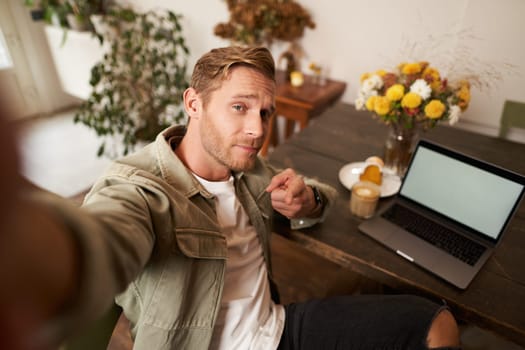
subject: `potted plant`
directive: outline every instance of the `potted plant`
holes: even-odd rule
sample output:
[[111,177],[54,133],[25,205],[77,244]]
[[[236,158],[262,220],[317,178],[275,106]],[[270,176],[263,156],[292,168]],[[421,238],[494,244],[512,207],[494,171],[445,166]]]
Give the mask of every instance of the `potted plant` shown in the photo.
[[288,42],[292,42],[302,37],[306,27],[313,29],[315,28],[315,23],[306,9],[294,0],[256,0],[252,1],[234,0],[226,0],[230,16],[229,21],[217,24],[214,29],[214,34],[225,39],[229,39],[234,42],[250,45],[272,44],[273,41],[278,40]]
[[82,123],[95,131],[103,140],[98,150],[98,157],[104,154],[113,157],[116,154],[106,147],[108,141],[116,136],[121,139],[123,149],[115,151],[124,155],[131,151],[139,141],[152,141],[160,131],[168,126],[182,121],[184,117],[182,105],[182,93],[188,87],[187,62],[189,51],[185,43],[180,22],[180,16],[170,11],[161,13],[152,11],[144,13],[137,13],[130,9],[116,8],[103,18],[106,28],[102,34],[104,41],[110,47],[101,61],[92,68],[90,83],[92,91],[89,97],[80,107],[75,116],[75,123]]
[[32,9],[30,14],[34,20],[42,20],[49,24],[61,27],[65,29],[72,29],[80,31],[90,31],[96,33],[92,21],[92,15],[105,15],[113,4],[113,0],[24,0],[24,4]]

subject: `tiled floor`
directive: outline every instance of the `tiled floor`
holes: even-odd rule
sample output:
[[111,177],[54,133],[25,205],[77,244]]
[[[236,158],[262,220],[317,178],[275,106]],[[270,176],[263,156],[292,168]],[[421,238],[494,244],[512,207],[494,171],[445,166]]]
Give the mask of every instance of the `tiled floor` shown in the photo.
[[[66,112],[51,118],[39,119],[29,122],[25,122],[20,137],[20,149],[23,160],[23,172],[31,180],[42,187],[63,196],[72,196],[88,188],[96,179],[110,162],[108,158],[97,158],[96,153],[99,141],[94,132],[82,125],[72,123],[73,114]],[[525,350],[525,349],[514,344],[501,339],[491,333],[472,326],[463,326],[462,331],[463,350]]]

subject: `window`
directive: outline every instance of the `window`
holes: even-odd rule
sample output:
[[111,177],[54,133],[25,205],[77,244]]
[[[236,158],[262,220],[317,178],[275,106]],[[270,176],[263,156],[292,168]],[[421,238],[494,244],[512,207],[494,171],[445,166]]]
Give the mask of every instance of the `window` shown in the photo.
[[7,46],[2,30],[0,28],[0,69],[5,69],[12,68],[13,66],[12,62]]

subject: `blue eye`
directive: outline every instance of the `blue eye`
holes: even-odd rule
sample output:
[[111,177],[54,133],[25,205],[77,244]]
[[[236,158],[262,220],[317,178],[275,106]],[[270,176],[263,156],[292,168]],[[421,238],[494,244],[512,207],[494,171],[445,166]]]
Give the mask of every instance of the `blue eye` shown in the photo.
[[232,107],[235,111],[239,111],[239,112],[244,110],[244,106],[239,104],[235,104],[237,105],[233,105]]

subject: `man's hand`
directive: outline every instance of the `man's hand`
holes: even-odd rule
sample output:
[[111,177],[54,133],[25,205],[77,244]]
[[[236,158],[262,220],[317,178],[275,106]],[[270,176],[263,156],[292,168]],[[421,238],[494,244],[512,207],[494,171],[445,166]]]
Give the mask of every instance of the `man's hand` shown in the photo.
[[0,184],[0,337],[0,349],[21,350],[48,349],[47,344],[43,344],[36,336],[49,319],[54,316],[76,292],[76,278],[78,271],[75,242],[64,223],[55,216],[45,203],[39,204],[29,201],[25,196],[35,189],[19,175],[20,160],[16,151],[15,132],[13,124],[9,122],[14,116],[0,96],[0,150],[2,157],[2,180]]
[[266,189],[271,195],[272,206],[276,211],[289,218],[298,218],[310,216],[316,210],[316,204],[312,188],[306,185],[301,176],[297,175],[294,170],[289,168],[274,176]]

